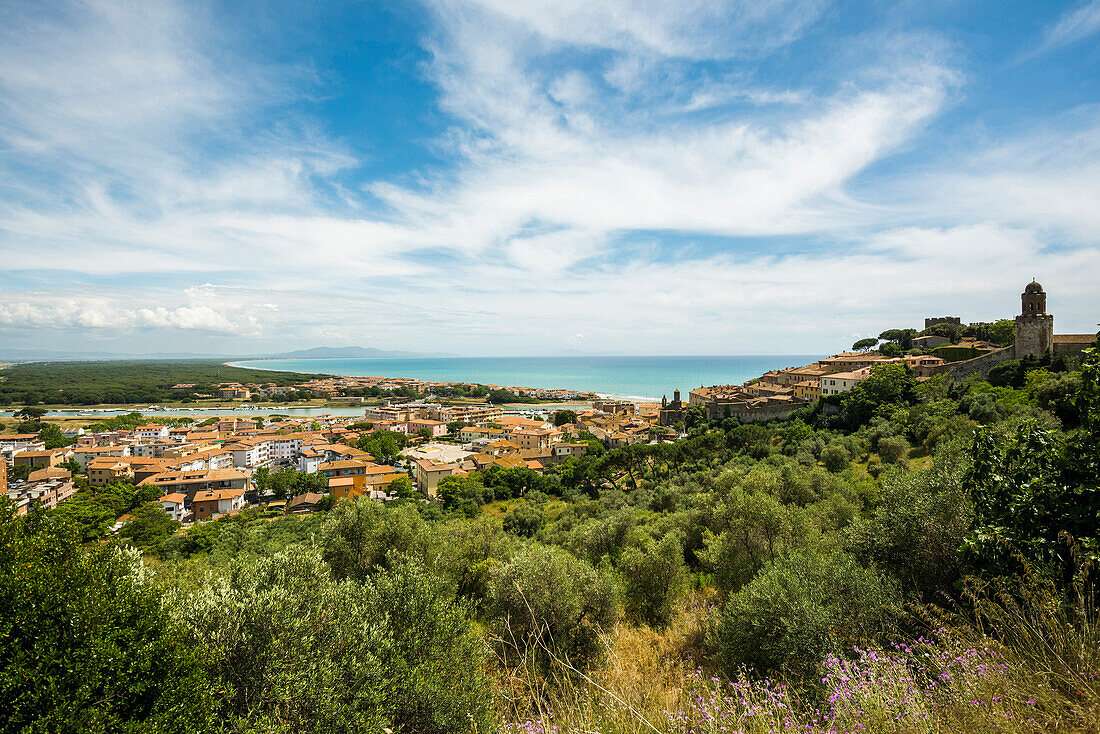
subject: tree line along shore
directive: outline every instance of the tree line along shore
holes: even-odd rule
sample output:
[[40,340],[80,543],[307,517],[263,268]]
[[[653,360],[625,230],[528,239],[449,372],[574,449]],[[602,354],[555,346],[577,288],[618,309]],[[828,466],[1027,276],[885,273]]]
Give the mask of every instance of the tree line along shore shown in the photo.
[[[261,370],[227,365],[217,360],[147,360],[25,363],[9,365],[0,370],[0,406],[46,405],[52,407],[162,405],[177,407],[231,408],[243,404],[321,406],[389,398],[417,398],[423,396],[415,381],[384,382],[382,387],[366,384],[363,378],[342,378],[321,374]],[[540,398],[514,393],[496,386],[457,384],[437,387],[436,394],[456,402],[490,400],[498,404],[536,404],[577,399],[573,396]],[[332,384],[348,384],[334,389]]]

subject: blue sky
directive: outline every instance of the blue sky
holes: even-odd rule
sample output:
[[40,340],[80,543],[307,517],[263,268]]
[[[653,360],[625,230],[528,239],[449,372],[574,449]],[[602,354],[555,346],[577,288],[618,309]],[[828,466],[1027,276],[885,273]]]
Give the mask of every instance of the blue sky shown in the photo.
[[567,348],[596,353],[821,353],[843,348],[856,337],[947,313],[981,321],[1015,314],[1023,285],[1035,276],[1045,285],[1058,332],[1095,331],[1100,312],[1100,2],[917,0],[887,3],[786,0],[636,1],[500,0],[315,3],[130,1],[16,2],[0,5],[0,343],[13,348],[241,353],[348,344],[475,355],[553,353]]

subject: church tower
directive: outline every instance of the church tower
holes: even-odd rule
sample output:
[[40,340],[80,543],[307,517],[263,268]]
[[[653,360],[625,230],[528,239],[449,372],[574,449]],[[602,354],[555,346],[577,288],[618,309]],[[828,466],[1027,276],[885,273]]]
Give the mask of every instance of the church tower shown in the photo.
[[1046,294],[1040,284],[1033,281],[1027,285],[1021,296],[1021,314],[1015,318],[1015,331],[1014,350],[1016,359],[1029,354],[1040,357],[1046,352],[1053,349],[1053,315],[1046,313]]

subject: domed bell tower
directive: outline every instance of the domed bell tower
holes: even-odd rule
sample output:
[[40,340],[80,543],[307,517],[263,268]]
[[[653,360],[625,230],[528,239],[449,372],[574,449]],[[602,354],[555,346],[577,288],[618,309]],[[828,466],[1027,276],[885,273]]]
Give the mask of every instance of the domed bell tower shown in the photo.
[[1021,296],[1022,312],[1015,320],[1015,332],[1014,349],[1016,358],[1020,358],[1028,354],[1039,357],[1053,348],[1053,315],[1046,313],[1046,294],[1041,285],[1034,281],[1027,285]]
[[1024,291],[1021,296],[1022,304],[1021,316],[1031,313],[1037,313],[1042,314],[1046,313],[1046,295],[1039,283],[1033,281],[1026,286]]

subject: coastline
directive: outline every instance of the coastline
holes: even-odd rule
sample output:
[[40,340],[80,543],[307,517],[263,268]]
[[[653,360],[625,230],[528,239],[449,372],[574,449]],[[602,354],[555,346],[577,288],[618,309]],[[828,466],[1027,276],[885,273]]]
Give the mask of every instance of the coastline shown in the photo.
[[684,393],[703,385],[740,384],[772,370],[798,366],[820,359],[819,355],[690,355],[638,356],[463,357],[408,359],[394,358],[342,358],[234,360],[223,363],[228,367],[270,371],[322,373],[349,378],[382,378],[399,382],[403,380],[445,384],[477,384],[531,390],[560,390],[592,394],[599,397],[653,403],[678,390]]

